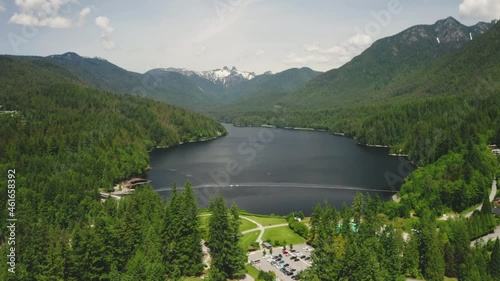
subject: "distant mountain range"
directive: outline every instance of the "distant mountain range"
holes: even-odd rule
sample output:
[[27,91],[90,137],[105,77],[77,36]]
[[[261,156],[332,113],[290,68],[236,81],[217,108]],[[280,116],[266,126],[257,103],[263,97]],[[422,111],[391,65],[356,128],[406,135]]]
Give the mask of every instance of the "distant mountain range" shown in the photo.
[[249,96],[264,91],[270,92],[295,91],[320,73],[307,68],[289,70],[275,74],[270,71],[258,76],[253,72],[238,71],[236,67],[229,68],[225,66],[219,69],[204,71],[196,71],[180,68],[159,68],[150,70],[143,74],[128,71],[100,58],[87,58],[72,52],[59,55],[53,55],[43,58],[38,57],[37,60],[44,60],[62,67],[80,79],[82,83],[102,90],[120,93],[128,93],[146,96],[161,101],[197,110],[216,107],[245,99]]
[[222,69],[218,69],[206,71],[195,71],[189,70],[182,68],[172,68],[156,69],[151,71],[155,71],[176,72],[182,74],[189,77],[196,76],[210,81],[214,83],[221,83],[227,87],[233,84],[237,84],[244,80],[250,80],[256,77],[255,72],[241,72],[237,70],[234,66],[230,69],[225,65]]
[[481,22],[473,26],[465,26],[450,16],[431,25],[419,25],[411,27],[393,36],[378,40],[362,53],[341,67],[324,73],[318,72],[306,67],[289,69],[278,73],[267,72],[258,76],[253,72],[240,71],[234,66],[205,71],[197,71],[181,68],[159,68],[150,70],[143,74],[129,71],[100,58],[87,58],[71,52],[45,57],[30,57],[40,63],[58,65],[80,80],[82,84],[102,90],[120,93],[128,93],[145,96],[161,101],[217,115],[222,112],[226,116],[228,111],[237,116],[245,111],[270,110],[277,106],[295,110],[331,109],[340,106],[345,106],[376,102],[415,92],[408,88],[412,83],[408,79],[418,73],[440,58],[448,55],[486,33],[495,23]]

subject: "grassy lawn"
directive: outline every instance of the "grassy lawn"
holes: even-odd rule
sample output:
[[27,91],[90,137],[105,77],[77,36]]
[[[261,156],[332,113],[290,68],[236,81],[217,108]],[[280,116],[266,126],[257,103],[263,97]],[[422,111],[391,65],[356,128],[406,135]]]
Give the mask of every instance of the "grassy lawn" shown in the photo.
[[255,242],[257,239],[260,233],[260,231],[256,231],[254,232],[248,233],[241,236],[240,241],[240,245],[246,250],[247,250],[251,243]]
[[305,239],[300,236],[294,232],[287,226],[282,226],[284,227],[281,227],[266,229],[262,238],[263,242],[270,238],[272,242],[273,241],[277,240],[281,241],[285,240],[288,244],[300,244],[305,242]]
[[255,279],[256,280],[258,280],[259,270],[252,265],[248,264],[246,264],[245,267],[249,275]]
[[242,215],[259,223],[263,226],[268,226],[278,224],[283,224],[287,223],[286,219],[281,217],[272,217],[258,216]]
[[257,225],[255,224],[254,223],[242,218],[240,218],[241,222],[239,229],[241,232],[252,229],[257,228]]

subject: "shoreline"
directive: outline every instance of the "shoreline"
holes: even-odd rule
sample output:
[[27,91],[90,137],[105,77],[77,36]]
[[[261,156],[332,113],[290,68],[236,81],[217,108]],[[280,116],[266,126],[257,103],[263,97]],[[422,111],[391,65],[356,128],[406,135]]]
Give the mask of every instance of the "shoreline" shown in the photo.
[[[322,129],[307,128],[299,127],[277,127],[273,125],[265,124],[259,126],[245,125],[235,125],[230,123],[226,123],[236,127],[260,127],[267,128],[282,129],[291,130],[310,131],[323,132],[327,132],[332,135],[346,137],[354,139],[354,137],[346,135],[345,133],[335,132],[329,132],[328,130]],[[357,145],[368,147],[379,148],[386,148],[390,149],[391,147],[387,145],[377,144],[365,144],[358,142],[357,141]],[[408,154],[396,153],[390,153],[387,155],[391,156],[396,157],[408,157]],[[416,166],[413,162],[412,164]]]
[[[282,129],[289,130],[308,131],[324,132],[328,132],[328,130],[322,129],[309,128],[301,127],[277,127],[273,125],[266,124],[258,125],[260,126],[244,125],[236,125],[229,123],[227,123],[235,127],[253,127],[257,128],[258,127],[267,128]],[[335,135],[340,135],[344,136],[344,134],[339,133],[335,133]]]
[[[185,144],[206,142],[214,140],[219,138],[225,136],[223,133],[219,132],[218,131],[218,136],[212,138],[197,140],[192,140],[185,142],[180,142],[176,144],[168,146],[157,146],[147,151],[149,153],[153,151],[155,149],[164,149],[174,147]],[[149,164],[148,165],[149,167]]]

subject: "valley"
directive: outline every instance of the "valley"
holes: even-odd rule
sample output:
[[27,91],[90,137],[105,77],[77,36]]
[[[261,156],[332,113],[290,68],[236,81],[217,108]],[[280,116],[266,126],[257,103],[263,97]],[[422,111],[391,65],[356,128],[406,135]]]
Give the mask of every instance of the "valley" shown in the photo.
[[[7,207],[0,210],[0,254],[11,262],[0,262],[0,280],[263,280],[409,280],[497,281],[500,277],[500,250],[497,181],[500,175],[500,157],[491,151],[500,144],[500,24],[496,20],[466,25],[451,16],[431,23],[414,25],[377,40],[347,40],[345,44],[324,49],[319,42],[300,46],[298,37],[289,42],[283,71],[253,71],[248,67],[272,50],[248,51],[237,59],[221,59],[220,53],[231,54],[234,49],[209,49],[195,42],[196,54],[161,52],[177,64],[176,55],[192,62],[191,57],[201,60],[194,70],[170,65],[155,66],[141,72],[130,71],[100,57],[87,57],[74,52],[37,56],[8,52],[0,57],[0,171],[16,170],[16,178],[1,176],[0,200]],[[134,53],[123,44],[117,48],[110,20],[99,16],[94,23],[101,33],[100,41],[112,58]],[[246,5],[232,7],[233,14],[219,14],[220,26],[207,29],[206,42],[230,29]],[[24,13],[16,13],[8,22],[14,24],[47,14],[34,12],[38,6],[14,2]],[[63,28],[64,18],[53,16],[24,24]],[[341,66],[316,72],[313,68],[331,63],[326,57],[343,54]],[[95,7],[79,12],[80,20],[65,28],[83,28],[85,16],[94,12]],[[299,246],[312,252],[295,259],[287,251]],[[220,66],[205,68],[210,57],[219,58]],[[253,60],[243,70],[229,64]],[[61,3],[52,3],[48,6],[58,13]],[[241,33],[224,42],[239,41]],[[266,66],[277,65],[276,61],[266,60]],[[15,219],[15,231],[7,227]],[[7,9],[0,0],[0,13]],[[246,29],[245,36],[258,36]],[[248,21],[248,26],[258,25],[258,21]],[[174,46],[183,40],[171,40]],[[355,42],[364,47],[349,46]]]

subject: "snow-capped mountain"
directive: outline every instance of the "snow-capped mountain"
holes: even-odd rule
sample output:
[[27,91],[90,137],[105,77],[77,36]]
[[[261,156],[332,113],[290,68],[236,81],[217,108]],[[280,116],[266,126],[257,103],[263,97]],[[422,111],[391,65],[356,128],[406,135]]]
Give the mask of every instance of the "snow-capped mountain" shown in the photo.
[[184,75],[190,77],[196,75],[217,84],[220,83],[228,87],[228,86],[241,83],[242,81],[254,79],[256,75],[254,72],[249,72],[239,71],[233,66],[230,70],[226,65],[222,69],[218,69],[205,71],[194,71],[182,68],[165,68],[160,70],[168,72],[176,72]]

